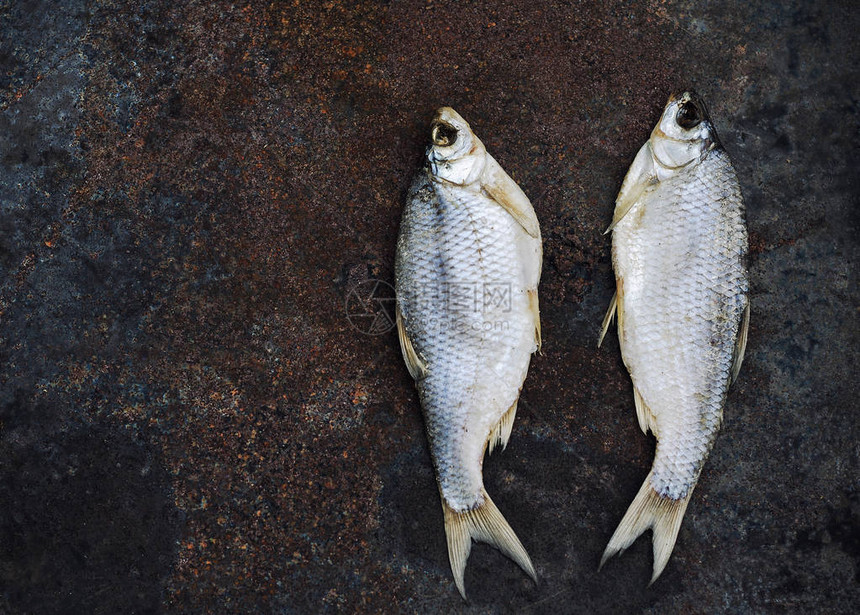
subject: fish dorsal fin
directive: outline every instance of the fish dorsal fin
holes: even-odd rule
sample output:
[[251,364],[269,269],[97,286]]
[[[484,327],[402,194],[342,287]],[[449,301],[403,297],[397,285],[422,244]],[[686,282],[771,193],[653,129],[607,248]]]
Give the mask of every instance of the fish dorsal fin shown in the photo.
[[512,405],[502,416],[499,421],[490,432],[487,442],[487,447],[488,453],[492,454],[495,447],[500,445],[502,450],[505,449],[510,438],[517,410],[518,399]]
[[744,311],[740,328],[734,351],[733,364],[731,374],[730,384],[734,383],[738,376],[744,357],[747,343],[750,314],[750,305],[748,299]]
[[396,323],[401,350],[408,370],[413,379],[418,380],[422,378],[426,375],[426,366],[416,352],[406,330],[401,311],[399,306],[396,307]]
[[659,439],[656,418],[649,407],[644,401],[638,390],[634,385],[634,400],[637,417],[641,430],[647,435],[649,429]]
[[616,201],[612,222],[603,234],[609,233],[632,208],[638,201],[647,188],[656,184],[658,180],[650,142],[646,142],[638,152],[624,179]]
[[539,224],[533,208],[527,196],[491,155],[487,154],[484,168],[480,180],[482,190],[512,216],[530,236],[536,238],[540,237]]

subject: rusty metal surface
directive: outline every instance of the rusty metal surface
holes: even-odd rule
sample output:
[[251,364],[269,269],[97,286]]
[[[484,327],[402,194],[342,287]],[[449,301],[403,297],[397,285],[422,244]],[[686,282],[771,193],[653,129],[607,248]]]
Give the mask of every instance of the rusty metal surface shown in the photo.
[[[751,612],[855,612],[860,596],[860,417],[855,389],[858,343],[857,237],[858,17],[850,3],[552,2],[543,0],[491,2],[78,2],[0,2],[0,483],[0,611],[14,613],[472,612],[476,613]],[[465,578],[471,602],[461,602],[449,572],[441,513],[416,397],[393,333],[366,336],[347,319],[349,294],[363,281],[392,281],[394,244],[405,190],[418,167],[433,109],[444,104],[456,108],[533,201],[545,239],[541,295],[544,353],[531,364],[510,446],[484,463],[488,489],[530,552],[541,580],[536,587],[503,555],[484,545],[474,547]],[[654,442],[637,429],[629,383],[614,337],[598,352],[596,334],[613,289],[606,225],[621,179],[672,90],[692,86],[704,95],[742,183],[751,235],[752,323],[745,367],[728,400],[725,423],[691,503],[668,569],[652,588],[649,536],[597,573],[600,554],[650,466]]]

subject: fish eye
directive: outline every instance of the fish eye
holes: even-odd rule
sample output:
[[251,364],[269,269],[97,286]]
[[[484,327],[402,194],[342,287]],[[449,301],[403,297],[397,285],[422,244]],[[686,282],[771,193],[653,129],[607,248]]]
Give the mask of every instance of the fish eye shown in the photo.
[[448,124],[438,123],[433,126],[432,133],[432,140],[435,146],[450,146],[456,141],[458,130]]
[[703,117],[696,105],[691,102],[686,102],[681,105],[677,114],[676,119],[677,124],[682,128],[688,130],[693,128],[700,124],[704,118]]

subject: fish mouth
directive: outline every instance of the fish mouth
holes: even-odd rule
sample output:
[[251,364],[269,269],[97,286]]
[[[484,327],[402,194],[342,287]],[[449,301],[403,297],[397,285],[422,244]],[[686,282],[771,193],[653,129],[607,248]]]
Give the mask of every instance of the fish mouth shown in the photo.
[[456,127],[440,119],[435,119],[432,125],[431,132],[431,138],[434,145],[441,147],[447,147],[451,146],[456,142],[459,130]]
[[675,120],[679,127],[685,130],[691,130],[703,123],[709,123],[709,114],[702,98],[698,93],[691,89],[674,92],[670,97],[667,103],[667,107],[676,106]]

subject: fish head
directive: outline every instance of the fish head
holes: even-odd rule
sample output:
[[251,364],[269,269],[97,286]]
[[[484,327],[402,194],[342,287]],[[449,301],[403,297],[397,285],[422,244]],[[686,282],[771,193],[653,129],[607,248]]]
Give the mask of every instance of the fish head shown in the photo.
[[693,91],[686,91],[679,94],[673,94],[668,101],[658,124],[654,129],[650,139],[652,151],[655,159],[664,169],[671,170],[683,167],[696,160],[701,159],[704,154],[720,144],[702,98]]
[[483,144],[472,131],[468,123],[455,111],[447,106],[438,109],[431,125],[431,143],[426,152],[432,175],[437,179],[460,185],[467,185],[479,179],[486,162],[486,150]]

